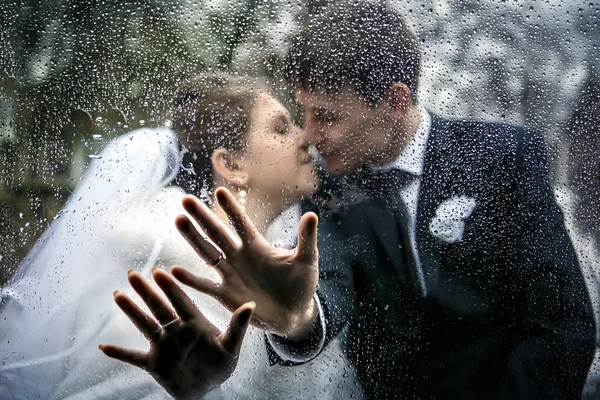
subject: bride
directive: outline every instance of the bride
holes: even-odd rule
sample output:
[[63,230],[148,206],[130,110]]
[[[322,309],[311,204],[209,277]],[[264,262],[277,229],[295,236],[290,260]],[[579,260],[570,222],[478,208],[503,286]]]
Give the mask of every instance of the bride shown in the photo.
[[[178,263],[198,275],[219,281],[219,275],[203,262],[177,231],[173,222],[176,216],[184,212],[180,202],[186,193],[197,195],[226,222],[226,218],[211,202],[213,188],[224,186],[237,196],[262,233],[277,246],[293,246],[296,241],[295,232],[285,227],[296,226],[300,216],[298,202],[313,192],[317,183],[312,162],[306,151],[298,148],[299,129],[294,126],[286,109],[259,83],[218,75],[198,76],[179,89],[171,119],[172,129],[141,129],[114,140],[91,165],[57,219],[43,235],[12,278],[2,290],[0,336],[0,398],[83,398],[120,398],[133,399],[168,398],[168,394],[143,370],[105,357],[96,347],[103,342],[146,351],[148,342],[110,300],[114,290],[127,288],[127,270],[149,277],[154,266],[164,269]],[[269,366],[262,331],[249,327],[244,341],[235,373],[224,385],[208,394],[208,398],[303,398],[308,397],[345,398],[358,393],[351,367],[345,362],[340,345],[332,346],[312,362],[300,367]],[[223,332],[232,315],[208,296],[186,289],[188,295],[208,319]],[[133,290],[124,290],[138,304],[143,303]]]

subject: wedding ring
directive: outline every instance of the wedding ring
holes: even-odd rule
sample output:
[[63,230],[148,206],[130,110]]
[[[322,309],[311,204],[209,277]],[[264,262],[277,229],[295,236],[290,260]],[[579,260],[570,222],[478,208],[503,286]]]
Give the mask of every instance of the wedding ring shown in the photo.
[[163,325],[162,325],[153,332],[149,337],[147,335],[147,339],[152,342],[157,341],[160,337],[161,334],[163,330],[171,325],[181,321],[181,317],[178,317],[173,320]]
[[161,326],[162,329],[164,329],[173,324],[177,323],[181,321],[181,319],[182,318],[178,317],[177,318]]
[[161,327],[157,329],[149,336],[151,337],[147,337],[148,340],[152,342],[155,341],[157,341],[160,337],[162,331],[162,327]]
[[218,266],[223,259],[224,257],[222,252],[219,252],[219,257],[217,261],[212,263],[212,264],[209,266],[213,268]]

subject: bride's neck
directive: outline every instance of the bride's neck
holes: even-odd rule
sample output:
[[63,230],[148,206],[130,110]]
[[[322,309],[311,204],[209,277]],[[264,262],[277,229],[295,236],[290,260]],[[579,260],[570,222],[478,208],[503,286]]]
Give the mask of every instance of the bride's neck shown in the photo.
[[[278,207],[274,207],[272,202],[267,198],[258,198],[255,194],[250,191],[247,195],[245,208],[246,212],[263,237],[268,227],[283,210]],[[227,222],[228,218],[224,211],[215,203],[213,202],[211,209],[222,221]],[[237,192],[230,189],[233,194],[237,197]]]

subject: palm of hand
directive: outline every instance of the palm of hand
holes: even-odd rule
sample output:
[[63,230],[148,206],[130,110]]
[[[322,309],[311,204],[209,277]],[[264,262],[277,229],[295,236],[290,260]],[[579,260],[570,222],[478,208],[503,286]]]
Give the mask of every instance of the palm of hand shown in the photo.
[[215,328],[200,335],[199,325],[193,325],[188,322],[182,322],[178,328],[178,332],[172,331],[153,342],[149,352],[150,360],[148,370],[155,380],[169,392],[174,398],[198,398],[225,382],[232,374],[237,364],[237,355],[228,351],[222,344],[222,336]]
[[224,225],[199,200],[192,196],[185,196],[183,206],[205,231],[209,239],[221,249],[223,254],[196,230],[186,216],[180,216],[177,221],[178,228],[182,234],[195,249],[209,264],[213,263],[222,278],[222,282],[217,284],[205,278],[199,277],[180,267],[175,267],[172,271],[173,275],[183,283],[215,298],[230,310],[234,310],[246,301],[254,301],[257,305],[252,323],[264,329],[280,334],[286,335],[294,331],[311,317],[313,310],[313,297],[316,291],[318,279],[318,254],[316,244],[316,234],[317,218],[312,212],[304,216],[300,222],[298,247],[294,250],[273,247],[260,235],[247,215],[242,211],[231,193],[224,189],[219,189],[216,194],[219,204],[227,214],[236,232],[241,239],[241,243],[232,239]]
[[296,323],[293,316],[302,315],[308,313],[312,298],[316,290],[318,275],[318,267],[304,262],[296,258],[296,251],[272,247],[263,238],[251,243],[238,253],[227,259],[232,268],[223,274],[223,282],[228,288],[223,295],[223,302],[229,305],[230,309],[249,301],[254,301],[257,305],[257,310],[254,316],[255,323],[274,332],[287,333]]
[[178,399],[192,399],[199,398],[228,379],[232,374],[237,364],[237,359],[246,330],[256,305],[249,303],[243,304],[233,313],[229,327],[222,333],[197,309],[193,302],[166,272],[155,267],[152,276],[169,301],[158,293],[141,274],[133,271],[128,272],[128,279],[132,287],[146,304],[152,315],[143,310],[127,294],[115,292],[114,299],[119,307],[150,342],[151,346],[148,352],[123,348],[115,345],[101,345],[100,349],[110,357],[131,364],[148,372],[169,394]]

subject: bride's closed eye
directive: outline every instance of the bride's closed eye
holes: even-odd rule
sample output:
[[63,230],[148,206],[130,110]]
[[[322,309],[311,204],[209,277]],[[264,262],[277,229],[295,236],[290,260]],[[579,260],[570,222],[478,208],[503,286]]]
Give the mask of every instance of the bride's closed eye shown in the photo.
[[279,134],[283,135],[287,135],[290,131],[290,123],[287,118],[283,115],[282,115],[275,117],[274,126],[274,131]]

